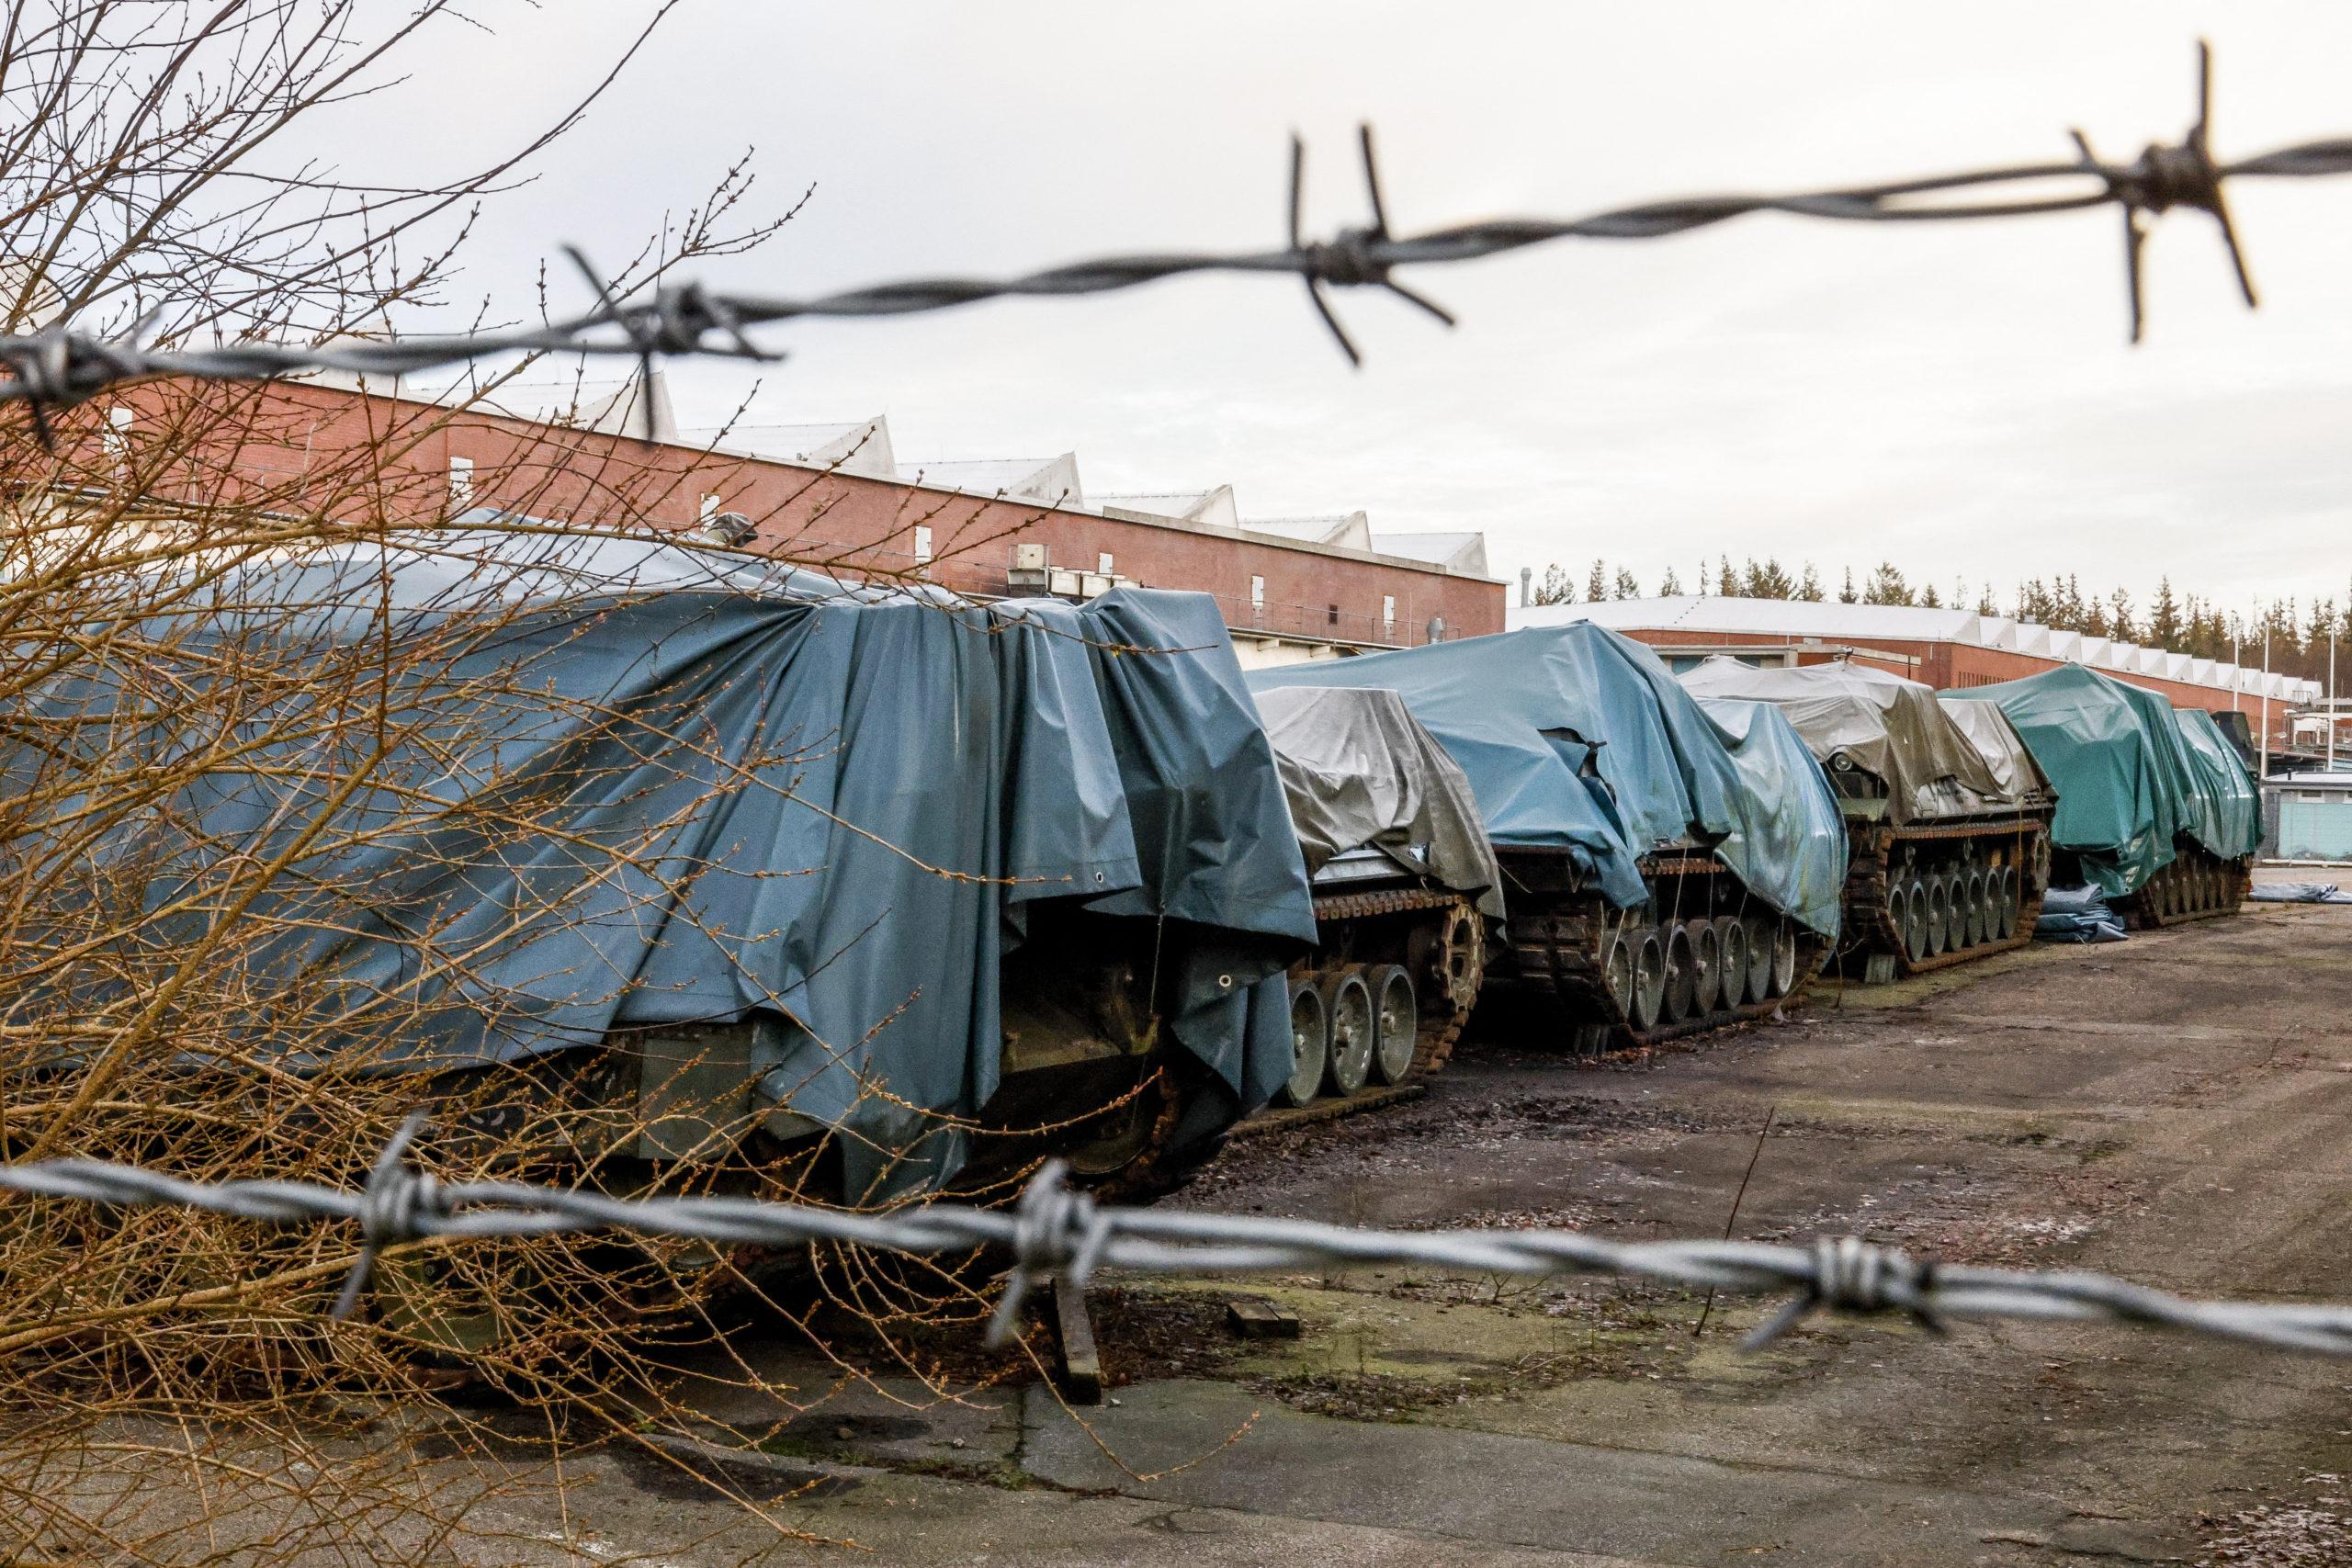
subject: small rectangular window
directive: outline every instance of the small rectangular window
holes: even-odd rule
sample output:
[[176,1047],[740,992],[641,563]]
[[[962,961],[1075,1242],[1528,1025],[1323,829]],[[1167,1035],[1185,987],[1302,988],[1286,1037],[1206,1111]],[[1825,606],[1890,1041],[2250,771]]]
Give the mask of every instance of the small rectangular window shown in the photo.
[[1396,620],[1396,599],[1392,596],[1384,596],[1382,600],[1382,618],[1384,628],[1393,627]]
[[1250,578],[1250,603],[1254,608],[1263,609],[1265,602],[1265,581],[1262,576],[1253,575]]
[[933,557],[933,529],[928,525],[918,525],[914,528],[913,554],[918,560],[930,560]]
[[449,460],[448,486],[450,502],[454,511],[471,506],[473,497],[474,461],[469,457],[453,457]]
[[1114,555],[1110,552],[1099,552],[1098,557],[1098,573],[1102,575],[1111,575],[1114,573]]
[[1329,607],[1329,617],[1328,624],[1334,626],[1340,625],[1340,606],[1336,604],[1330,604]]

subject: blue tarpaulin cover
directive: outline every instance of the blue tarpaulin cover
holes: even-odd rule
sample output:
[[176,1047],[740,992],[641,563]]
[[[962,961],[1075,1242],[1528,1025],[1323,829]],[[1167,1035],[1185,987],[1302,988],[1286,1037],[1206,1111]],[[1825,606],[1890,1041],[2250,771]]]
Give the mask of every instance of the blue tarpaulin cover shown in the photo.
[[1998,705],[2060,795],[2051,835],[2053,847],[2076,852],[2085,874],[2111,897],[2132,893],[2175,857],[2175,836],[2184,832],[2223,859],[2253,852],[2255,817],[2251,781],[2206,750],[2208,733],[2212,746],[2228,750],[2208,716],[2199,727],[2182,722],[2161,694],[2071,663],[2019,681],[1970,688],[1949,694]]
[[1580,621],[1368,656],[1250,671],[1252,690],[1306,685],[1395,689],[1469,777],[1491,841],[1499,848],[1559,848],[1616,907],[1632,908],[1646,898],[1637,858],[1689,838],[1712,845],[1754,895],[1828,937],[1838,931],[1848,843],[1836,802],[1820,770],[1788,721],[1768,704],[1700,704],[1644,644]]
[[[436,1071],[594,1043],[616,1027],[783,1014],[762,1085],[794,1110],[844,1129],[852,1194],[909,1190],[946,1179],[964,1158],[963,1135],[939,1120],[973,1114],[998,1085],[1000,958],[1020,941],[1032,900],[1078,897],[1106,913],[1159,921],[1178,999],[1172,1032],[1229,1089],[1228,1118],[1266,1100],[1293,1067],[1283,966],[1315,936],[1310,895],[1278,773],[1211,597],[1123,588],[1084,605],[1023,600],[979,608],[932,595],[853,591],[748,558],[639,541],[516,541],[486,550],[477,537],[441,551],[349,546],[238,571],[187,626],[189,679],[206,679],[201,653],[231,638],[267,640],[277,657],[385,636],[384,605],[402,647],[437,637],[440,658],[396,667],[393,728],[417,732],[334,816],[344,829],[392,820],[402,791],[437,795],[446,811],[416,813],[412,832],[302,860],[254,912],[281,933],[250,960],[260,987],[302,976],[306,996],[412,994],[419,1022],[346,1053],[374,1071]],[[332,787],[278,748],[175,802],[113,852],[154,865],[150,908],[231,848],[266,857]],[[104,675],[54,684],[37,700],[53,716],[107,713],[119,693]],[[28,748],[5,758],[10,776],[54,766]],[[491,832],[503,812],[529,831]]]

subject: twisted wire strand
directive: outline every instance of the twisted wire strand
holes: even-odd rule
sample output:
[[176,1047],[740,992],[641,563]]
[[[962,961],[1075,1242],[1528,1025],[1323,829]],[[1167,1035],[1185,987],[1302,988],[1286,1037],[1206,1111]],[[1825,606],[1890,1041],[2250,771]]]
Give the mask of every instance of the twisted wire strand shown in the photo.
[[[771,360],[782,357],[751,342],[745,328],[806,317],[870,317],[927,312],[998,298],[1057,298],[1119,291],[1169,277],[1207,272],[1294,275],[1304,281],[1315,308],[1352,363],[1362,357],[1324,297],[1326,287],[1385,288],[1452,325],[1453,315],[1393,278],[1394,268],[1474,261],[1561,239],[1646,240],[1675,236],[1761,212],[1857,223],[1967,221],[2117,207],[2125,218],[2132,341],[2141,337],[2143,216],[2191,206],[2215,219],[2249,306],[2256,301],[2222,194],[2229,179],[2307,178],[2352,173],[2352,138],[2321,139],[2224,164],[2208,150],[2211,51],[2200,42],[2197,119],[2179,144],[2151,144],[2130,164],[2100,161],[2079,131],[2075,161],[2005,166],[1804,193],[1709,196],[1653,202],[1568,220],[1499,218],[1398,238],[1388,230],[1369,126],[1360,135],[1373,222],[1311,243],[1298,232],[1304,149],[1294,140],[1288,245],[1253,253],[1143,254],[1093,259],[1006,278],[926,277],[804,298],[717,293],[693,282],[660,286],[637,301],[616,301],[579,252],[566,248],[598,302],[582,315],[535,328],[309,347],[254,342],[199,349],[159,350],[148,345],[153,313],[113,339],[55,324],[35,333],[0,337],[0,401],[27,401],[45,442],[47,412],[70,407],[127,381],[164,376],[256,381],[321,369],[401,376],[512,352],[630,355],[649,371],[655,356],[695,355]],[[2083,183],[2077,192],[2005,197],[2009,186],[2064,179]]]
[[1820,1237],[1809,1248],[1723,1241],[1615,1243],[1570,1230],[1393,1232],[1284,1219],[1099,1206],[1069,1185],[1064,1166],[1050,1161],[1009,1210],[941,1202],[880,1214],[738,1197],[616,1198],[592,1191],[503,1181],[442,1183],[406,1166],[401,1156],[424,1122],[412,1116],[359,1190],[294,1181],[194,1182],[137,1167],[74,1159],[0,1167],[0,1190],[119,1207],[174,1205],[273,1224],[349,1221],[362,1226],[363,1251],[334,1311],[345,1316],[357,1304],[377,1251],[402,1241],[614,1231],[725,1245],[790,1247],[824,1240],[922,1256],[993,1249],[1012,1255],[1007,1288],[988,1334],[992,1345],[1011,1335],[1032,1283],[1050,1273],[1080,1288],[1100,1267],[1159,1274],[1295,1271],[1389,1263],[1523,1277],[1603,1273],[1747,1294],[1795,1293],[1744,1345],[1757,1349],[1814,1313],[1904,1314],[1938,1333],[1949,1318],[2099,1321],[2169,1328],[2262,1346],[2334,1356],[2352,1356],[2352,1306],[2192,1300],[2096,1273],[1953,1268],[1851,1236]]

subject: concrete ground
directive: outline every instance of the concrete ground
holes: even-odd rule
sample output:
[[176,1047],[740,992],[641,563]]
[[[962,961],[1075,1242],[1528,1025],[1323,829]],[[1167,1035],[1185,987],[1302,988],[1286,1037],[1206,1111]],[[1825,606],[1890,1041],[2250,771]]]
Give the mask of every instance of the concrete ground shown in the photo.
[[[2339,1477],[2352,1472],[2352,1366],[2117,1327],[1965,1324],[1943,1339],[1898,1322],[1815,1321],[1755,1356],[1735,1344],[1770,1306],[1591,1280],[1549,1286],[1372,1269],[1258,1281],[1112,1282],[1099,1307],[1115,1404],[1073,1413],[1036,1383],[942,1401],[903,1377],[823,1394],[840,1375],[784,1343],[741,1342],[741,1367],[707,1358],[681,1390],[711,1449],[673,1444],[673,1465],[606,1451],[571,1461],[560,1523],[518,1500],[514,1529],[549,1561],[727,1562],[774,1541],[714,1489],[761,1498],[774,1521],[859,1544],[888,1563],[1717,1564],[1751,1558],[1836,1563],[2351,1562]],[[1786,1023],[1754,1027],[1642,1060],[1582,1070],[1521,1044],[1467,1048],[1424,1100],[1375,1114],[1239,1143],[1182,1201],[1187,1206],[1387,1225],[1572,1224],[1626,1239],[1721,1235],[1752,1161],[1733,1232],[1751,1239],[1856,1232],[1953,1261],[2098,1269],[2178,1292],[2267,1299],[2352,1300],[2352,908],[2253,906],[2246,914],[2088,948],[2034,948],[1894,987],[1825,990]],[[1305,1324],[1295,1341],[1235,1341],[1218,1321],[1235,1293],[1282,1302]]]

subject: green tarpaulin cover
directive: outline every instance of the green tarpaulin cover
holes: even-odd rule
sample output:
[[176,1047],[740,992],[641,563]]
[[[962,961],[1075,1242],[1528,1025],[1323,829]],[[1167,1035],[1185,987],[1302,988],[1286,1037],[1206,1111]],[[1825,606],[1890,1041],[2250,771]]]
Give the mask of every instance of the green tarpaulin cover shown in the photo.
[[1956,691],[1950,695],[1996,704],[2007,717],[2060,796],[2051,833],[2053,847],[2076,852],[2086,876],[2109,897],[2132,893],[2175,857],[2175,836],[2186,832],[2211,852],[2225,858],[2252,852],[2251,781],[2243,807],[2234,804],[2229,775],[2203,753],[2202,735],[2223,746],[2208,718],[2196,740],[2163,696],[2083,666],[2070,664],[2018,681]]
[[1305,685],[1394,689],[1468,776],[1490,840],[1498,847],[1562,849],[1615,906],[1630,908],[1646,899],[1638,857],[1691,839],[1712,846],[1758,898],[1827,936],[1837,933],[1848,843],[1835,798],[1802,740],[1780,712],[1765,705],[1730,702],[1703,708],[1644,644],[1581,621],[1369,656],[1250,671],[1253,691]]
[[[323,841],[406,815],[412,830],[303,857],[253,910],[254,929],[279,932],[249,958],[257,999],[299,984],[306,998],[409,997],[413,1015],[346,1048],[341,1064],[386,1072],[436,1072],[599,1043],[616,1027],[770,1017],[762,1089],[787,1108],[843,1129],[850,1193],[872,1197],[944,1180],[965,1157],[960,1130],[998,1086],[1000,966],[1036,899],[1069,898],[1160,926],[1176,1035],[1227,1087],[1226,1121],[1265,1100],[1293,1068],[1284,966],[1316,937],[1309,888],[1278,773],[1213,598],[1121,589],[1082,606],[1038,600],[976,607],[933,595],[853,591],[742,558],[640,542],[473,537],[441,551],[348,546],[241,570],[156,638],[180,635],[181,668],[107,672],[51,685],[31,705],[54,726],[102,718],[161,674],[201,685],[228,643],[298,661],[307,649],[437,639],[434,658],[393,662],[392,755],[332,816]],[[291,741],[210,775],[101,850],[106,871],[144,879],[152,910],[237,857],[266,861],[314,815],[340,780]],[[27,745],[4,757],[0,782],[28,789],[73,760]]]

